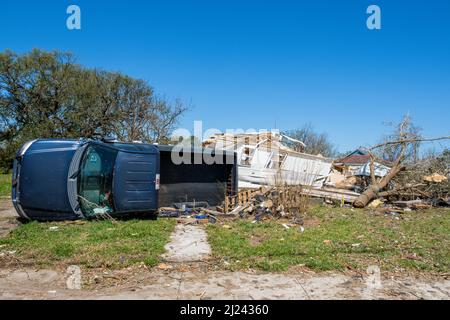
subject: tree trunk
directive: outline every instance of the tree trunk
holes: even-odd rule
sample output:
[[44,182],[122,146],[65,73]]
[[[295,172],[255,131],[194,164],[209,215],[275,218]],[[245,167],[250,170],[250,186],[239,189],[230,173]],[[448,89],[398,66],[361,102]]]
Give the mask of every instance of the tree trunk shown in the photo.
[[397,165],[393,167],[387,175],[381,179],[379,183],[376,183],[369,186],[369,188],[354,201],[353,206],[356,208],[365,208],[372,200],[377,199],[380,191],[385,188],[394,177],[401,171],[405,170],[404,166]]

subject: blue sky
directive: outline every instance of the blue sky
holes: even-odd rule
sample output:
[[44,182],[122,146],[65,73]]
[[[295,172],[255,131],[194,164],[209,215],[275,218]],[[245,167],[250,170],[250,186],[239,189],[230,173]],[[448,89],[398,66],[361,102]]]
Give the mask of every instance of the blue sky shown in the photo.
[[[386,129],[386,122],[397,121],[408,111],[427,136],[450,134],[450,2],[446,0],[424,1],[377,0],[315,1],[151,1],[130,0],[126,1],[15,1],[3,0],[0,5],[0,50],[9,49],[23,53],[33,48],[68,50],[75,54],[80,64],[124,73],[147,81],[160,93],[171,99],[180,98],[193,106],[180,125],[191,129],[194,120],[203,120],[205,128],[218,128],[293,129],[310,122],[319,131],[325,131],[341,151],[375,143]],[[66,9],[71,4],[79,5],[82,13],[82,31],[69,31],[66,27]],[[380,5],[382,12],[382,30],[368,30],[366,26],[366,9],[371,4]]]

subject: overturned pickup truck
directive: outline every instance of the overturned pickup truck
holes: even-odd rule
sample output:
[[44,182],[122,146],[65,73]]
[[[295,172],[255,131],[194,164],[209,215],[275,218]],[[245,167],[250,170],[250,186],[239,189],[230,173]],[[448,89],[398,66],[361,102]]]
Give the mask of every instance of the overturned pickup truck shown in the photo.
[[[223,153],[224,160],[218,163],[206,164],[203,160],[199,163],[183,163],[175,165],[170,158],[174,147],[135,143],[123,143],[111,140],[82,140],[37,140],[27,143],[20,149],[14,162],[12,189],[12,200],[16,210],[21,217],[28,220],[51,221],[86,219],[104,216],[114,216],[137,213],[149,215],[155,215],[159,207],[181,202],[204,201],[213,206],[223,201],[225,197],[235,194],[237,189],[237,174],[236,157],[234,153]],[[202,155],[204,149],[194,150],[189,152],[188,158]]]

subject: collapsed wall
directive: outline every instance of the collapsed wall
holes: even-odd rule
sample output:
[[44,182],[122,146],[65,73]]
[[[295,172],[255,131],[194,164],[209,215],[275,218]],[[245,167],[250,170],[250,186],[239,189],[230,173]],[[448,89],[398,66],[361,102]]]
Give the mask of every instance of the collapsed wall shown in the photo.
[[[301,142],[277,133],[271,132],[266,133],[230,135],[232,134],[217,134],[203,142],[203,146],[217,150],[222,150],[235,151],[237,155],[237,160],[239,168],[239,188],[258,188],[262,186],[287,185],[295,186],[300,185],[321,188],[331,172],[332,160],[319,155],[313,155],[295,151],[304,149],[304,144]],[[297,144],[298,147],[295,150],[288,145]]]

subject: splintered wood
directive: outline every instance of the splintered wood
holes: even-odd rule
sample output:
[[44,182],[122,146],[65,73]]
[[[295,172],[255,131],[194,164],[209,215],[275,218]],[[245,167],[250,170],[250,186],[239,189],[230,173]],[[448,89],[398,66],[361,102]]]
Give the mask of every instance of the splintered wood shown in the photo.
[[224,212],[229,213],[238,207],[247,207],[255,202],[255,197],[260,197],[259,201],[262,201],[267,207],[276,208],[280,206],[284,209],[298,209],[303,208],[308,201],[308,195],[306,194],[301,186],[278,186],[280,187],[262,188],[255,190],[242,190],[235,196],[226,198],[224,205]]
[[280,205],[282,211],[303,211],[309,202],[310,198],[317,198],[328,199],[338,201],[343,205],[345,203],[351,203],[355,201],[360,194],[347,190],[332,188],[315,189],[310,187],[296,186],[279,186],[275,187],[268,187],[255,190],[242,190],[235,196],[225,198],[224,207],[223,209],[225,213],[231,213],[235,208],[249,206],[255,202],[255,197],[259,196],[263,198],[263,201],[269,200],[274,204],[269,207],[276,207],[279,212]]
[[224,213],[228,213],[238,206],[245,206],[250,203],[255,195],[261,192],[263,192],[262,187],[261,189],[253,190],[248,189],[239,191],[237,195],[235,196],[227,197],[225,198],[224,209]]

